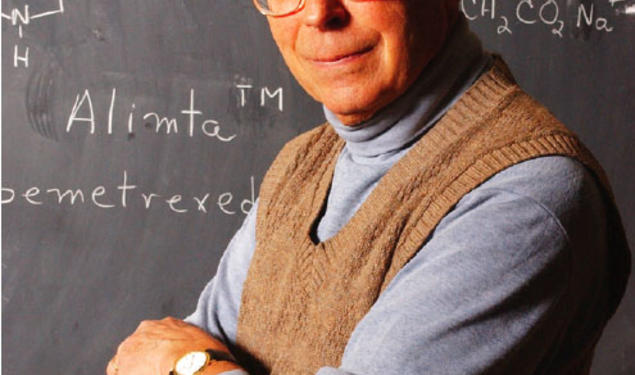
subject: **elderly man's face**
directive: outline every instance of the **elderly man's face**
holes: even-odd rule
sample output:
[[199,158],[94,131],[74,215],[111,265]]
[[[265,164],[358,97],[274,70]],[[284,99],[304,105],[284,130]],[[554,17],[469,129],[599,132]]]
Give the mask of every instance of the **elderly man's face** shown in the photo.
[[307,0],[304,8],[292,15],[277,18],[267,17],[274,38],[289,68],[298,81],[313,98],[324,104],[345,124],[353,125],[369,118],[381,108],[402,94],[410,85],[441,46],[447,33],[450,21],[456,9],[456,0]]

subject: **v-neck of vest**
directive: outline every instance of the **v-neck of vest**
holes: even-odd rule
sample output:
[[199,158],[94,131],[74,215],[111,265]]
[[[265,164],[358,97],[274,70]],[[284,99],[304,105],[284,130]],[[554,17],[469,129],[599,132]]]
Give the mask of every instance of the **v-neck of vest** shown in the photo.
[[[494,55],[494,62],[489,70],[478,78],[475,82],[421,138],[413,145],[411,149],[386,172],[350,219],[334,235],[323,241],[315,242],[312,235],[320,220],[328,202],[328,195],[332,185],[335,167],[339,155],[345,143],[328,123],[324,124],[325,132],[322,136],[336,137],[335,152],[325,171],[329,183],[321,184],[317,191],[314,202],[310,210],[308,225],[305,226],[303,235],[306,247],[327,250],[341,246],[361,238],[361,233],[382,205],[382,197],[397,194],[414,178],[420,174],[419,160],[428,156],[433,152],[445,149],[456,137],[466,133],[488,119],[493,111],[510,96],[509,94],[518,88],[508,67],[498,55]],[[329,258],[334,254],[325,254]]]

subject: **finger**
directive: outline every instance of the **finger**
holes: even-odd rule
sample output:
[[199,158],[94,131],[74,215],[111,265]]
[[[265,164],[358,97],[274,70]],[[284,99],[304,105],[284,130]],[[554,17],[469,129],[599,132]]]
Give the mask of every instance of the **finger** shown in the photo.
[[144,320],[140,322],[135,332],[141,331],[147,329],[152,326],[155,322],[151,320]]
[[116,375],[118,371],[117,365],[116,362],[116,357],[113,357],[109,362],[106,369],[106,374],[109,375]]
[[125,347],[130,341],[130,337],[129,337],[125,339],[117,346],[117,349],[114,358],[115,358],[125,351]]
[[183,320],[179,319],[169,316],[166,317],[159,321],[159,323],[170,325],[178,327],[182,327],[189,326],[189,324],[185,323]]

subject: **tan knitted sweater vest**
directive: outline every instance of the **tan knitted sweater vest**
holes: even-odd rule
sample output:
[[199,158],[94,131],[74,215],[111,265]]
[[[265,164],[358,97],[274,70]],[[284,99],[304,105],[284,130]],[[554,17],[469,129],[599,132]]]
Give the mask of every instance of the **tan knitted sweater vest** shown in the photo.
[[467,193],[496,173],[516,163],[539,156],[559,154],[574,157],[592,169],[604,186],[608,186],[602,170],[577,139],[546,110],[518,88],[503,62],[498,60],[493,68],[476,82],[435,126],[424,135],[383,177],[349,222],[334,236],[321,243],[314,243],[310,235],[325,204],[338,154],[344,145],[330,125],[325,124],[294,139],[282,149],[265,176],[260,190],[256,229],[256,247],[243,288],[237,335],[240,362],[252,374],[314,374],[322,366],[338,367],[346,344],[357,323],[368,311],[399,270],[415,255],[440,220]]

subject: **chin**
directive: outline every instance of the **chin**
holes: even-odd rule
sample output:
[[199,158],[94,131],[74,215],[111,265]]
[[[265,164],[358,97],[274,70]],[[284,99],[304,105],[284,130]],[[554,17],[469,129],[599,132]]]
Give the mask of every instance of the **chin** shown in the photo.
[[361,98],[356,98],[357,100],[345,102],[344,97],[339,100],[334,100],[322,102],[330,111],[334,113],[343,124],[348,125],[354,125],[372,118],[379,110],[387,105],[386,101],[380,100],[383,98],[378,98],[374,100],[359,100]]
[[375,114],[376,110],[367,108],[333,108],[328,106],[330,105],[325,104],[326,107],[337,116],[337,117],[344,125],[348,125],[353,126],[358,124],[371,118]]
[[321,95],[318,101],[325,105],[330,111],[337,115],[340,120],[344,117],[347,118],[362,118],[359,122],[371,117],[374,112],[376,112],[378,106],[381,101],[374,97],[370,97],[362,96],[354,91],[350,90],[342,90],[345,92],[330,92],[328,96]]

